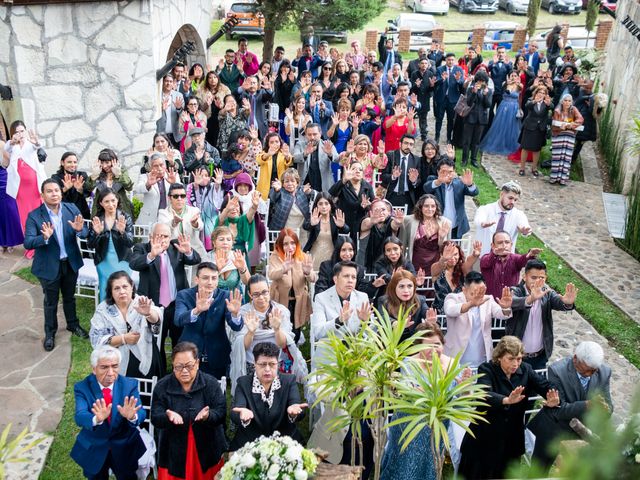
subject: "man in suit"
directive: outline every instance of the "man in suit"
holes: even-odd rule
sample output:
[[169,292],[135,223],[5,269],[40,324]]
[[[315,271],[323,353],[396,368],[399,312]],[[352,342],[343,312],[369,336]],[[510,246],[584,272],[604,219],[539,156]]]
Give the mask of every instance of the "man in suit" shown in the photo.
[[388,28],[385,28],[384,32],[380,37],[378,44],[379,61],[383,64],[384,72],[384,76],[392,68],[394,64],[399,64],[402,68],[402,57],[398,50],[394,48],[394,42],[392,38],[387,38]]
[[538,52],[538,46],[536,42],[529,42],[528,51],[524,56],[529,65],[532,69],[535,75],[537,75],[540,68],[540,63],[546,63],[546,58],[543,52]]
[[430,49],[427,53],[427,57],[430,61],[433,68],[437,70],[442,64],[445,60],[445,55],[443,51],[443,47],[438,39],[434,39],[431,44]]
[[462,293],[449,293],[444,300],[444,312],[447,318],[447,331],[445,339],[445,351],[446,355],[453,357],[462,352],[461,362],[475,368],[485,361],[490,361],[493,348],[491,327],[493,318],[504,319],[511,317],[511,309],[512,295],[509,288],[503,288],[501,297],[496,301],[492,295],[486,295],[487,289],[483,276],[479,272],[471,271],[465,276]]
[[68,331],[81,338],[88,338],[88,333],[80,325],[76,313],[75,290],[79,271],[83,264],[82,257],[76,237],[86,238],[88,231],[80,212],[74,204],[62,202],[62,192],[56,180],[49,178],[42,183],[41,190],[43,205],[29,213],[26,223],[24,245],[25,249],[33,249],[35,253],[31,271],[39,279],[44,295],[44,321],[45,338],[42,346],[47,352],[55,348],[55,336],[58,328],[57,313],[59,295],[62,294],[64,312]]
[[381,175],[381,182],[383,187],[386,188],[386,199],[390,201],[393,206],[402,206],[407,205],[407,211],[411,212],[416,202],[416,196],[420,194],[421,188],[419,181],[419,160],[415,157],[411,151],[415,143],[413,136],[406,134],[402,136],[399,150],[392,151],[387,153],[388,162]]
[[473,182],[473,173],[468,168],[460,178],[454,170],[455,165],[453,160],[447,158],[440,161],[438,165],[438,177],[432,176],[428,178],[423,187],[425,193],[435,195],[443,210],[443,216],[451,221],[451,239],[460,239],[465,233],[469,231],[469,223],[464,204],[465,200],[465,196],[474,196],[478,195],[479,191],[477,187]]
[[445,113],[447,117],[447,142],[451,144],[453,132],[453,124],[455,116],[454,108],[463,90],[464,78],[464,71],[455,62],[455,55],[452,53],[447,53],[445,60],[445,65],[440,66],[436,72],[436,77],[434,99],[434,115],[436,119],[435,132],[435,140],[439,142],[440,133]]
[[315,296],[311,321],[312,350],[316,348],[312,355],[312,371],[319,359],[331,359],[331,352],[322,345],[315,345],[320,340],[327,337],[328,333],[332,331],[339,335],[349,332],[355,333],[359,331],[361,323],[369,321],[371,312],[368,296],[364,293],[355,290],[357,279],[357,263],[350,261],[341,261],[336,264],[333,269],[334,286]]
[[330,140],[321,141],[321,127],[316,123],[309,123],[305,130],[305,138],[298,142],[294,149],[293,155],[303,184],[309,183],[312,189],[319,191],[328,191],[334,182],[331,167],[331,162],[338,162],[338,155],[335,147]]
[[169,204],[168,192],[171,185],[179,182],[179,177],[177,172],[172,170],[168,170],[166,166],[166,157],[160,153],[153,153],[149,160],[149,172],[146,174],[141,174],[134,189],[134,193],[143,195],[143,205],[138,216],[137,223],[141,225],[151,225],[157,221],[159,210],[166,209]]
[[174,147],[178,147],[181,139],[184,133],[179,131],[179,117],[184,107],[185,102],[183,95],[179,91],[175,90],[175,80],[173,74],[169,73],[163,77],[162,96],[162,109],[160,118],[156,122],[156,133],[165,133],[172,142]]
[[554,441],[562,437],[575,439],[579,438],[568,423],[574,418],[583,421],[589,409],[597,405],[605,408],[610,414],[614,411],[610,393],[611,368],[604,363],[604,353],[602,347],[593,341],[584,341],[577,346],[573,355],[559,360],[548,367],[548,379],[558,390],[561,403],[557,408],[544,407],[539,413],[534,416],[527,426],[536,436],[533,459],[538,461],[544,467],[549,468],[553,462],[557,452],[553,448]]
[[153,225],[149,238],[149,242],[135,244],[129,263],[131,269],[140,272],[138,294],[151,298],[155,304],[164,307],[163,325],[160,344],[164,345],[167,334],[171,334],[172,346],[177,344],[183,330],[174,324],[175,300],[178,292],[189,287],[188,281],[185,271],[185,265],[196,265],[200,263],[201,259],[198,253],[192,249],[189,236],[179,235],[177,240],[171,240],[171,230],[169,225],[158,223]]
[[546,286],[547,273],[545,263],[537,259],[533,259],[526,262],[524,278],[517,286],[512,288],[514,298],[512,306],[513,317],[507,321],[505,333],[520,338],[523,342],[525,354],[523,360],[531,365],[535,369],[545,368],[548,359],[552,354],[554,339],[552,310],[567,311],[574,309],[577,294],[577,290],[572,283],[567,283],[564,295],[560,295]]
[[122,355],[118,349],[107,345],[96,347],[90,356],[93,373],[74,385],[75,409],[75,422],[81,429],[69,456],[82,467],[84,476],[92,480],[108,480],[110,468],[118,480],[135,480],[138,460],[147,450],[137,427],[142,424],[146,416],[140,400],[137,380],[118,375]]
[[228,87],[231,92],[235,94],[244,76],[243,72],[238,67],[235,63],[236,57],[235,51],[232,49],[227,49],[224,57],[224,61],[219,64],[217,71],[221,83],[222,83]]
[[497,106],[501,103],[503,95],[505,83],[509,75],[513,69],[513,63],[506,57],[506,50],[504,46],[499,46],[496,50],[496,54],[495,58],[489,61],[487,69],[488,73],[493,81],[494,89],[489,115],[489,121],[488,126],[490,126],[493,120]]
[[247,99],[250,107],[247,123],[248,127],[254,127],[258,129],[261,139],[266,136],[268,127],[265,115],[265,109],[272,98],[273,92],[270,81],[267,77],[263,82],[263,87],[259,89],[258,80],[257,76],[251,76],[246,78],[243,84],[238,90],[238,94],[241,99]]
[[243,326],[243,319],[238,315],[242,302],[240,291],[236,290],[230,293],[226,290],[218,289],[219,272],[217,266],[211,262],[203,262],[198,265],[195,279],[196,287],[191,288],[180,291],[177,296],[174,323],[183,330],[179,342],[192,342],[197,346],[200,353],[200,366],[203,371],[212,375],[219,379],[226,375],[230,364],[231,346],[225,330],[225,323],[233,331],[240,331]]
[[328,102],[323,99],[324,89],[321,83],[317,82],[311,86],[307,109],[310,113],[312,122],[320,125],[323,139],[328,139],[327,133],[332,124],[332,117],[334,113],[332,102],[328,101]]
[[313,46],[306,42],[302,48],[298,50],[296,58],[292,61],[291,65],[297,68],[297,79],[300,80],[303,72],[307,71],[311,72],[312,79],[316,79],[318,74],[318,69],[324,62],[318,55],[313,53]]
[[416,95],[421,107],[417,110],[419,122],[421,140],[424,142],[427,138],[427,116],[430,109],[430,101],[436,81],[435,72],[430,65],[430,61],[425,57],[419,59],[417,70],[413,72],[410,78],[411,82],[411,93]]
[[426,47],[420,47],[418,50],[418,55],[416,59],[410,61],[407,66],[405,78],[410,79],[413,75],[419,68],[419,65],[422,59],[427,59],[428,61],[427,55],[427,51]]

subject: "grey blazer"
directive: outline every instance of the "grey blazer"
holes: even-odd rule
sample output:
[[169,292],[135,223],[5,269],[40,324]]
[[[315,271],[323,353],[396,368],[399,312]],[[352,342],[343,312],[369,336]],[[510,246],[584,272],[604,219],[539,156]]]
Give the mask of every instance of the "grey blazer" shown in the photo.
[[[318,145],[318,159],[322,180],[322,191],[328,191],[334,183],[331,167],[331,162],[338,162],[338,154],[334,145],[332,148],[331,156],[327,155],[322,146],[322,140]],[[293,152],[294,162],[296,165],[301,179],[301,183],[304,184],[309,168],[309,156],[305,156],[304,152],[307,145],[307,139],[303,137],[296,145]]]
[[[181,140],[183,133],[179,131],[179,116],[183,109],[176,109],[174,102],[178,97],[182,97],[181,93],[175,90],[171,91],[171,99],[170,112],[172,123],[172,133],[176,141]],[[165,131],[167,120],[167,113],[166,109],[161,111],[161,116],[156,122],[156,133],[165,133]]]

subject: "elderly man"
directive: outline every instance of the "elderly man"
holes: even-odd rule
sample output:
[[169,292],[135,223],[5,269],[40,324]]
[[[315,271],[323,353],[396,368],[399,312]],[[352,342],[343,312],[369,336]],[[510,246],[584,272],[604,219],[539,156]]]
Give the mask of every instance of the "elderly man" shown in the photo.
[[179,130],[179,117],[185,105],[183,94],[175,89],[176,82],[174,77],[170,72],[163,77],[162,92],[162,109],[160,118],[156,122],[156,133],[166,133],[172,143],[173,147],[178,147],[182,134]]
[[74,386],[75,408],[75,422],[81,429],[69,456],[82,467],[84,476],[93,480],[109,480],[109,470],[112,470],[118,480],[135,480],[138,460],[147,451],[137,428],[145,420],[145,412],[142,408],[136,380],[118,375],[122,355],[118,349],[104,344],[92,352],[90,359],[93,372]]
[[194,127],[189,130],[189,135],[191,136],[192,144],[184,153],[184,161],[185,169],[188,173],[192,173],[200,168],[204,167],[208,169],[212,172],[214,168],[219,168],[221,160],[219,152],[217,148],[209,144],[205,139],[205,130],[200,127]]
[[568,423],[574,418],[583,421],[589,409],[597,405],[605,408],[610,414],[614,411],[610,393],[611,368],[604,363],[604,353],[602,347],[593,341],[584,341],[577,346],[573,355],[559,360],[551,365],[548,370],[548,380],[557,388],[561,402],[558,408],[549,408],[545,407],[529,422],[528,427],[536,436],[533,458],[548,469],[558,452],[549,450],[554,441],[560,437],[579,438]]
[[149,160],[149,173],[140,175],[138,182],[135,187],[134,193],[143,195],[143,205],[138,216],[137,223],[141,225],[150,225],[157,222],[158,214],[159,210],[167,208],[168,202],[168,192],[171,184],[179,182],[178,173],[172,169],[168,170],[166,166],[166,157],[160,153],[153,153]]
[[45,351],[52,351],[55,346],[55,337],[58,327],[57,314],[59,295],[62,294],[64,312],[68,330],[81,338],[88,338],[88,333],[81,327],[76,313],[75,290],[79,269],[84,265],[77,241],[77,237],[86,238],[87,230],[79,210],[74,204],[62,202],[62,192],[56,180],[47,178],[42,184],[41,189],[42,205],[28,214],[26,222],[24,245],[25,249],[33,249],[35,253],[31,270],[40,282],[44,295],[44,322],[45,338],[43,344]]
[[338,162],[339,157],[335,147],[331,141],[327,140],[323,142],[321,140],[321,127],[316,123],[309,123],[305,130],[305,136],[301,141],[296,144],[293,154],[294,158],[294,162],[297,166],[303,184],[309,183],[312,189],[318,191],[328,191],[334,182],[331,166],[331,162]]
[[170,202],[166,209],[159,210],[158,219],[158,223],[162,223],[170,226],[173,239],[177,239],[181,235],[189,236],[191,240],[191,245],[196,252],[202,257],[206,256],[206,251],[200,237],[200,233],[204,227],[199,208],[187,204],[187,193],[184,185],[177,183],[171,185],[169,189],[169,195]]
[[237,92],[241,101],[246,98],[249,103],[249,112],[247,122],[247,127],[259,129],[260,138],[264,138],[268,132],[267,118],[265,116],[265,108],[271,100],[273,95],[273,91],[271,87],[271,82],[267,77],[263,80],[261,88],[259,85],[258,77],[254,75],[247,77]]
[[152,226],[148,242],[135,244],[129,263],[131,269],[140,272],[138,293],[152,299],[155,305],[165,306],[161,341],[163,346],[168,332],[172,338],[172,346],[177,345],[182,329],[174,325],[175,300],[178,292],[189,287],[184,265],[196,265],[200,263],[201,259],[198,253],[192,249],[189,236],[181,235],[175,240],[171,240],[172,236],[170,225],[157,223]]
[[502,185],[499,199],[495,202],[481,206],[477,209],[474,220],[476,227],[476,240],[483,242],[481,254],[484,255],[490,251],[490,243],[495,232],[503,231],[508,233],[511,239],[511,251],[515,252],[516,243],[519,233],[528,236],[532,231],[527,218],[523,211],[515,207],[522,194],[522,190],[519,184],[513,181],[510,181]]

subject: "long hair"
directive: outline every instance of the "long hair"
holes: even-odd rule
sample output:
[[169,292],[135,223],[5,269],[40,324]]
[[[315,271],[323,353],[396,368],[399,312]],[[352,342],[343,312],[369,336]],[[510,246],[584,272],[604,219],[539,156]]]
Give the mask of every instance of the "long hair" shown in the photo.
[[357,251],[356,243],[354,241],[349,235],[340,235],[336,241],[335,244],[333,253],[331,257],[331,261],[332,265],[334,265],[342,261],[340,254],[343,245],[347,243],[351,245],[354,251],[354,258],[355,258]]
[[424,221],[424,217],[422,211],[422,209],[426,201],[430,199],[434,201],[436,208],[433,219],[438,220],[442,214],[442,210],[439,202],[435,196],[431,194],[423,194],[416,203],[414,207],[413,214],[416,220],[420,222]]
[[[393,274],[386,288],[387,304],[387,309],[390,315],[397,317],[400,307],[403,306],[408,309],[411,316],[417,313],[420,304],[417,293],[417,283],[416,278],[410,271],[400,268]],[[402,301],[397,295],[396,288],[401,281],[406,279],[410,280],[413,284],[414,290],[412,298],[406,302]]]
[[452,280],[456,286],[461,285],[464,275],[462,270],[462,266],[465,261],[465,256],[463,251],[458,243],[447,240],[441,245],[440,250],[441,255],[447,245],[452,244],[456,246],[459,255],[459,259],[453,269]]
[[280,232],[275,242],[274,251],[282,261],[285,259],[285,254],[283,245],[286,236],[291,237],[294,241],[296,245],[296,248],[292,257],[295,260],[301,261],[304,257],[298,236],[293,229],[289,228],[283,228]]
[[546,38],[546,45],[547,49],[550,49],[553,45],[553,43],[557,40],[560,35],[562,30],[562,26],[561,25],[557,25],[553,27],[553,28],[549,33]]
[[329,215],[330,217],[335,214],[335,210],[336,210],[333,198],[329,193],[325,192],[319,192],[316,196],[312,207],[312,212],[318,205],[319,201],[323,199],[328,201],[326,202],[328,202],[330,206],[330,210]]
[[[391,235],[393,236],[386,237],[382,245],[382,251],[380,255],[379,259],[390,265],[390,266],[394,268],[403,267],[404,263],[404,254],[405,256],[404,247],[402,241],[398,237]],[[401,255],[396,264],[392,264],[386,256],[385,249],[386,249],[386,245],[391,243],[400,247],[401,251]]]
[[100,216],[105,214],[105,211],[100,202],[107,196],[111,194],[114,195],[117,201],[117,209],[121,208],[120,207],[120,203],[116,191],[109,187],[105,188],[97,191],[96,199],[95,200],[97,205],[96,212],[96,216]]

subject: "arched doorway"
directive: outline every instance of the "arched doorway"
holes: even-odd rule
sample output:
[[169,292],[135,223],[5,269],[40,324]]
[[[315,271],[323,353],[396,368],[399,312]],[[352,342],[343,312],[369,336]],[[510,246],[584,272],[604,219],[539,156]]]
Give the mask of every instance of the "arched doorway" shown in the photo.
[[176,33],[170,45],[166,60],[169,61],[177,50],[184,44],[189,41],[193,42],[195,45],[195,50],[185,58],[185,61],[189,66],[196,62],[200,63],[204,66],[206,66],[206,52],[201,38],[194,26],[190,24],[185,24]]

